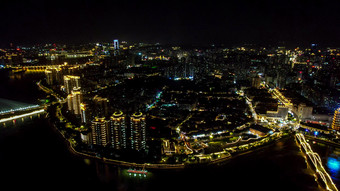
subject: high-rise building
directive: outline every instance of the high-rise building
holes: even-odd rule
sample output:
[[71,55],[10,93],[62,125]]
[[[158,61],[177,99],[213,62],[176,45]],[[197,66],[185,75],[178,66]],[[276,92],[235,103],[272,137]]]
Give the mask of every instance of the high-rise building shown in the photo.
[[114,45],[114,56],[118,55],[119,51],[119,43],[118,39],[116,39],[113,41]]
[[52,70],[45,70],[46,80],[47,84],[49,85],[53,85],[54,81],[53,74]]
[[336,111],[335,109],[332,125],[332,129],[339,131],[340,129],[340,109],[339,107]]
[[73,102],[72,104],[73,100],[73,95],[71,94],[70,93],[67,97],[67,101],[68,109],[69,111],[73,111]]
[[101,117],[105,117],[108,116],[108,106],[109,100],[106,98],[99,97],[97,94],[93,99],[94,105],[95,106],[93,110],[93,113],[97,116]]
[[109,126],[109,133],[110,145],[115,149],[125,149],[126,147],[126,116],[122,113],[124,112],[116,112],[110,117]]
[[63,79],[62,80],[63,74],[62,76],[63,71],[61,67],[50,67],[46,69],[45,68],[46,81],[48,85],[52,85],[57,83],[61,83]]
[[254,88],[258,88],[256,89],[260,88],[261,80],[262,79],[258,76],[254,76],[256,77],[252,77],[252,87]]
[[108,142],[107,135],[107,123],[105,119],[106,118],[97,118],[97,117],[91,122],[92,136],[92,144],[96,145],[105,146],[106,146]]
[[72,93],[67,96],[67,101],[68,109],[69,111],[73,111],[73,113],[77,115],[80,114],[81,114],[81,110],[82,96],[80,89],[81,88],[76,89],[76,88],[71,91],[71,92]]
[[302,120],[311,119],[313,111],[313,107],[309,105],[307,105],[304,103],[300,103],[297,108],[297,113],[300,119]]
[[311,46],[311,50],[312,52],[316,52],[318,47],[318,44],[314,43],[312,43]]
[[86,112],[86,104],[85,103],[81,103],[80,105],[81,119],[81,123],[86,123],[87,121],[88,116],[87,115],[88,112]]
[[64,78],[64,82],[65,92],[69,94],[70,94],[73,89],[75,88],[79,88],[81,87],[80,84],[80,76],[65,75]]
[[71,80],[68,76],[64,76],[64,82],[65,92],[69,94],[71,93],[71,88],[70,90],[71,84]]
[[113,41],[114,45],[114,50],[119,50],[119,43],[118,39],[116,39]]
[[74,114],[79,115],[77,114],[81,114],[81,109],[82,95],[79,87],[77,90],[76,88],[70,92],[72,92],[73,99],[72,101]]
[[141,112],[137,112],[130,117],[131,138],[131,148],[135,150],[141,151],[146,149],[146,127],[145,114],[144,116]]

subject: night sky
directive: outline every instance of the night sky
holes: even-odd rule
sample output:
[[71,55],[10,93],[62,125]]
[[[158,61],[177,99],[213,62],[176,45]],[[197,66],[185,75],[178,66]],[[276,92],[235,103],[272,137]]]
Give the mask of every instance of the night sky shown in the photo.
[[1,16],[0,45],[4,46],[11,42],[15,44],[104,42],[109,42],[116,38],[130,42],[159,42],[165,44],[214,44],[237,45],[247,43],[252,43],[262,45],[275,45],[284,43],[284,45],[301,46],[316,43],[322,46],[340,46],[340,0],[319,1],[303,0],[274,0],[262,1],[258,0],[238,1],[221,0],[217,1],[210,0],[204,1],[161,1],[141,1],[123,0],[118,1],[110,0],[83,1],[63,0],[56,1],[48,0],[39,0],[35,1],[29,0],[5,0],[0,7]]

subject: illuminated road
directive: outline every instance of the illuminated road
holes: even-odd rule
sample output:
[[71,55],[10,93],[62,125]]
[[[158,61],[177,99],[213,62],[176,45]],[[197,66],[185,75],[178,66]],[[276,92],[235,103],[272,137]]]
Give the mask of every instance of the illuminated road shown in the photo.
[[254,109],[252,105],[252,102],[250,100],[247,96],[245,96],[246,100],[246,102],[248,105],[252,114],[252,118],[253,117],[256,122],[257,120],[257,114]]
[[307,143],[303,134],[299,133],[295,135],[298,142],[300,145],[300,149],[306,154],[308,158],[310,162],[311,161],[314,168],[316,172],[317,177],[325,186],[326,190],[336,191],[338,190],[332,179],[328,173],[327,173],[322,164],[322,162],[319,155],[311,149],[311,146]]
[[65,99],[63,98],[59,95],[57,94],[52,90],[46,87],[41,84],[41,81],[40,81],[38,82],[37,83],[38,87],[46,93],[51,95],[55,97],[58,101],[61,101]]
[[292,106],[293,108],[293,104],[283,95],[282,94],[279,90],[275,88],[275,90],[274,88],[272,92],[275,96],[276,97],[281,101],[279,102],[281,102],[286,106],[292,109],[293,109]]
[[294,116],[298,122],[298,125],[300,125],[299,120],[300,122],[299,117],[300,116],[296,114],[298,113],[294,107],[293,103],[284,96],[279,90],[275,88],[276,89],[270,90],[270,91],[274,97],[275,97],[289,109],[289,111],[291,111],[294,115]]

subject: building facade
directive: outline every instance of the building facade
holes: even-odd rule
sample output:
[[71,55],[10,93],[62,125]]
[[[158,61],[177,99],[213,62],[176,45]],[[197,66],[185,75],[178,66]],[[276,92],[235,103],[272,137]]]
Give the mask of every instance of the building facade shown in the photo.
[[339,131],[340,129],[340,109],[339,107],[336,111],[335,109],[332,125],[332,129]]
[[110,118],[108,126],[109,126],[109,132],[110,142],[110,146],[115,149],[126,149],[126,115],[123,114],[123,112],[115,112]]
[[86,124],[88,119],[87,105],[85,103],[81,103],[80,105],[81,123],[82,123]]
[[82,110],[81,112],[82,95],[82,94],[80,90],[81,89],[75,89],[70,92],[72,93],[67,96],[67,100],[68,110],[73,112],[73,113],[77,115],[81,114]]
[[107,98],[103,98],[97,95],[93,98],[94,105],[93,112],[96,116],[103,117],[107,117],[109,113],[108,111],[109,109],[109,100]]
[[78,88],[77,89],[81,87],[80,82],[80,76],[66,75],[64,77],[64,82],[65,92],[69,94],[71,93],[71,92],[74,88]]
[[130,118],[131,142],[131,147],[133,150],[142,151],[146,149],[146,117],[140,112],[136,112],[138,113],[134,113]]
[[92,138],[92,144],[101,146],[105,146],[108,144],[107,127],[107,123],[105,119],[106,118],[94,118],[96,119],[91,122]]

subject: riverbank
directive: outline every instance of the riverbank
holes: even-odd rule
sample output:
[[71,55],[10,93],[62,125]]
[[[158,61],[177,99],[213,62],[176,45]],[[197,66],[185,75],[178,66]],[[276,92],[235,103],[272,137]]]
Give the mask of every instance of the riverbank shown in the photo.
[[[176,169],[147,169],[149,173],[146,178],[132,175],[124,173],[129,167],[106,164],[103,160],[78,156],[70,153],[61,137],[49,125],[46,119],[38,119],[29,126],[29,120],[25,121],[25,127],[20,127],[16,126],[9,128],[3,128],[1,140],[3,148],[0,152],[0,160],[4,161],[2,164],[3,173],[10,176],[4,180],[12,179],[11,184],[4,182],[6,186],[12,185],[13,189],[25,188],[26,189],[31,188],[37,190],[47,190],[46,186],[36,185],[36,179],[54,186],[57,184],[57,188],[61,189],[70,188],[78,190],[102,189],[113,190],[121,190],[123,186],[126,190],[148,190],[148,191],[181,189],[186,190],[204,189],[212,190],[226,188],[233,190],[247,190],[251,189],[272,190],[268,183],[279,185],[285,184],[281,189],[274,188],[276,190],[316,190],[318,189],[310,189],[310,185],[315,185],[314,177],[309,175],[304,174],[305,162],[303,157],[300,153],[294,139],[290,136],[279,140],[267,146],[262,147],[249,153],[240,153],[240,155],[233,155],[232,159],[218,165],[193,166],[190,168]],[[267,180],[266,184],[260,185],[255,183],[264,179]],[[18,181],[26,184],[18,185]],[[3,133],[9,131],[13,133]],[[245,182],[249,184],[242,184]]]
[[[72,145],[72,144],[58,128],[54,123],[49,120],[49,124],[54,131],[58,134],[67,147],[70,153],[79,157],[93,159],[101,161],[107,164],[126,167],[144,168],[149,169],[167,169],[178,170],[186,168],[202,167],[206,166],[217,165],[217,166],[222,164],[241,155],[244,155],[251,152],[257,151],[270,145],[283,138],[288,137],[286,136],[273,138],[268,140],[262,138],[261,141],[266,140],[261,144],[259,145],[255,142],[249,144],[249,149],[236,152],[232,154],[228,153],[229,152],[222,151],[219,153],[223,152],[227,153],[223,157],[219,157],[208,161],[197,163],[185,163],[173,164],[151,163],[138,163],[119,160],[111,159],[103,157],[100,157],[86,153],[77,151]],[[241,145],[237,147],[243,147]],[[252,146],[252,144],[256,146]],[[212,153],[215,154],[217,153]]]
[[49,120],[49,124],[56,134],[58,134],[67,147],[70,153],[71,153],[77,156],[82,157],[98,160],[105,162],[107,164],[115,165],[120,166],[129,167],[144,168],[142,167],[153,169],[181,169],[185,167],[185,165],[183,164],[161,164],[141,163],[136,163],[118,160],[110,159],[104,157],[100,157],[77,151],[61,132],[60,132],[58,128],[54,123]]

